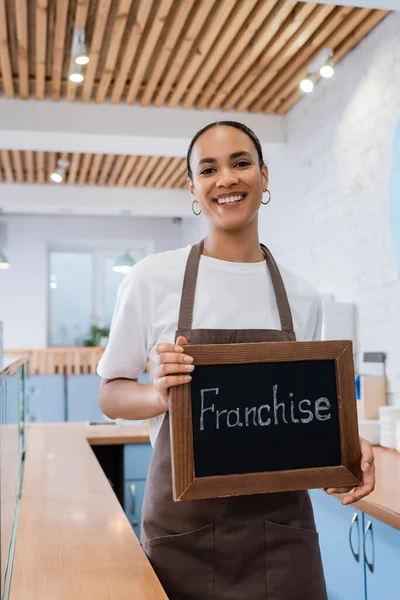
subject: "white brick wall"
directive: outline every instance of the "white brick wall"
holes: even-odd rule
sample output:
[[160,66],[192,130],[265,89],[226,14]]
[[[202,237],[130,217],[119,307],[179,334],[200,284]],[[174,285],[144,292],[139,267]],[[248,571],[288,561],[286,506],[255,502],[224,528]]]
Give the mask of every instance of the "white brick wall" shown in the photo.
[[388,373],[391,402],[400,406],[400,281],[390,234],[388,213],[389,183],[393,137],[400,113],[400,13],[395,13],[386,18],[337,68],[334,78],[319,85],[310,96],[303,99],[288,115],[288,142],[285,151],[266,158],[270,169],[273,203],[261,211],[260,236],[284,265],[313,282],[321,293],[332,293],[337,301],[354,301],[357,307],[358,357],[365,351],[385,351],[388,355]]

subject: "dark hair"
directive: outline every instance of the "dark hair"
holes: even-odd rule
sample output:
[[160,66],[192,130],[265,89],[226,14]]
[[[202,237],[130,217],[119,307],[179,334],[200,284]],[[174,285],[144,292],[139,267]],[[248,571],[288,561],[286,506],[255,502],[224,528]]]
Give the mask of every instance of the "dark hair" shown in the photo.
[[251,139],[255,146],[257,151],[259,162],[260,170],[264,166],[264,162],[261,144],[258,138],[252,130],[245,125],[241,123],[233,121],[218,121],[207,125],[196,133],[192,139],[189,146],[187,154],[187,168],[188,176],[191,180],[193,176],[190,164],[191,155],[194,144],[201,135],[208,130],[217,126],[227,126],[232,127],[239,130],[243,132]]

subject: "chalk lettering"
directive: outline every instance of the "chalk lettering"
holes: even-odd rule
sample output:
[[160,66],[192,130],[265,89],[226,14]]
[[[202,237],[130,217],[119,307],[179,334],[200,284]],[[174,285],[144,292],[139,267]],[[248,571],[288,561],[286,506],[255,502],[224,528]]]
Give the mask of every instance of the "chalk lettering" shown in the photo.
[[269,418],[265,421],[262,420],[262,418],[261,413],[263,409],[268,409],[266,410],[270,411],[270,406],[267,404],[263,405],[261,405],[258,409],[258,421],[261,427],[262,426],[266,426],[270,425],[271,421],[271,418]]
[[246,427],[250,425],[249,424],[248,418],[250,413],[253,413],[253,425],[256,426],[257,426],[256,417],[256,407],[250,407],[252,408],[246,407],[245,408],[245,423]]
[[[298,423],[300,422],[299,419],[295,418],[294,413],[294,404],[292,400],[290,404],[291,406],[291,421],[294,423]],[[293,395],[292,393],[291,395]]]
[[[227,423],[228,427],[244,426],[243,425],[243,424],[240,420],[239,408],[235,409],[228,412],[227,417]],[[236,416],[236,420],[234,423],[230,423],[230,415],[232,414]]]
[[228,412],[227,410],[217,410],[216,413],[216,428],[219,429],[220,425],[219,419],[221,415]]
[[310,415],[306,418],[301,418],[301,422],[304,423],[308,423],[312,421],[313,420],[313,416],[312,411],[305,409],[304,411],[302,408],[302,404],[307,403],[310,407],[311,405],[311,404],[310,400],[306,399],[303,399],[299,404],[299,409],[303,414],[307,413]]
[[209,392],[213,392],[217,395],[219,392],[219,388],[212,388],[208,389],[201,389],[201,404],[200,425],[200,430],[203,431],[204,429],[204,413],[209,410],[214,413],[215,407],[214,403],[210,407],[204,408],[204,397],[205,393]]
[[316,401],[315,410],[316,418],[320,421],[325,421],[331,419],[331,413],[324,415],[321,414],[321,411],[325,411],[329,410],[330,412],[331,405],[327,397],[321,397]]
[[278,385],[274,385],[273,388],[273,396],[274,414],[274,418],[275,424],[276,426],[279,422],[278,415],[278,408],[282,407],[282,418],[283,422],[287,423],[287,421],[285,415],[285,405],[283,402],[279,403],[277,403],[277,395]]
[[285,400],[285,394],[279,394],[279,386],[275,384],[272,388],[272,403],[256,403],[252,406],[244,406],[233,408],[229,405],[227,409],[217,408],[218,404],[211,402],[207,394],[221,395],[220,388],[201,389],[200,432],[210,428],[222,429],[240,427],[256,427],[281,426],[285,424],[309,424],[315,419],[322,422],[332,419],[331,402],[327,397],[320,397],[316,399],[302,399],[297,400],[292,392],[288,393]]

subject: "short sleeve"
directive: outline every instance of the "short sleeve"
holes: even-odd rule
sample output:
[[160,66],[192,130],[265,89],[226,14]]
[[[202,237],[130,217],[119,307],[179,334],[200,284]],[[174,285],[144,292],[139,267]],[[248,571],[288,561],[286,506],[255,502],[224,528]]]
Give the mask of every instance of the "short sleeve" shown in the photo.
[[97,372],[99,376],[106,379],[121,378],[137,379],[145,369],[147,362],[147,345],[148,331],[142,313],[140,305],[140,284],[135,266],[122,282],[119,289],[111,325],[109,339],[104,353],[98,365]]

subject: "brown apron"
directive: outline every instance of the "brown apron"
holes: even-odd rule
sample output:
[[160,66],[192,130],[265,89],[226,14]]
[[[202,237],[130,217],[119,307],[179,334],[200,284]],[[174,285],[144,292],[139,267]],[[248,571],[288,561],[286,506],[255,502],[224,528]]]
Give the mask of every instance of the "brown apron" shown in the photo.
[[[309,495],[306,491],[176,502],[172,498],[172,483],[169,420],[167,413],[156,441],[148,475],[142,513],[141,543],[154,569],[170,600],[327,600],[325,584],[316,529]],[[185,336],[189,344],[261,342],[272,341],[296,341],[291,312],[283,282],[277,266],[269,250],[261,245],[271,275],[281,322],[281,330],[191,330],[197,277],[203,242],[193,247],[188,258],[183,285],[177,336]]]

